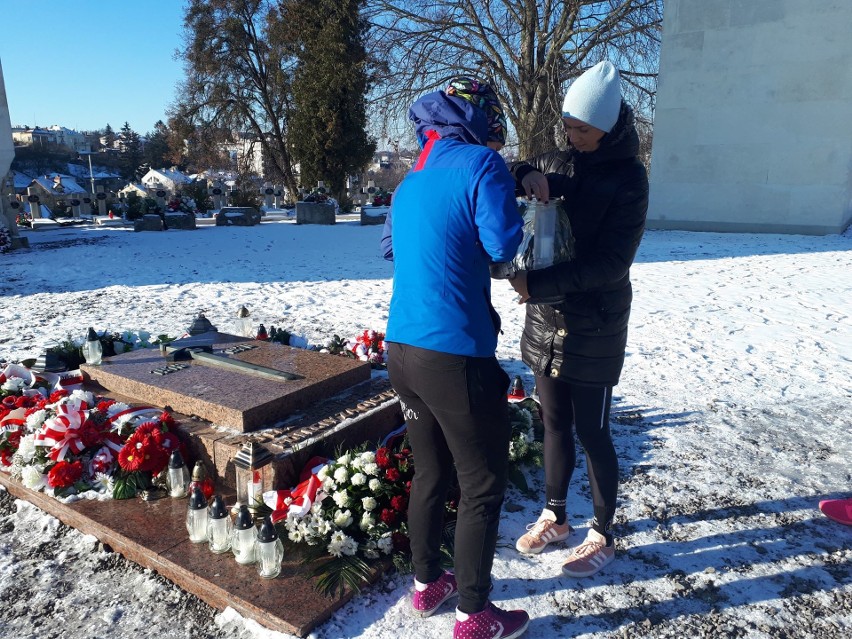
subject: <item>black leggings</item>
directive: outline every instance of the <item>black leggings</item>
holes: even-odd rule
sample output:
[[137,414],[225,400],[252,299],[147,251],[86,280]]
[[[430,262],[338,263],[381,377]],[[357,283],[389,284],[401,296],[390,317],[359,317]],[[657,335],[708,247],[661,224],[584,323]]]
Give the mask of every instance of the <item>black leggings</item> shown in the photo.
[[445,504],[455,470],[461,494],[456,520],[454,569],[459,590],[459,609],[466,613],[477,613],[486,607],[491,586],[491,571],[497,540],[500,514],[507,482],[510,429],[507,398],[509,378],[494,357],[480,358],[452,355],[396,343],[388,343],[388,376],[400,398],[414,459],[415,471],[410,494],[408,521],[415,578],[422,583],[430,583],[441,575],[440,550]]
[[609,421],[612,387],[598,386],[580,386],[549,377],[536,376],[536,386],[541,404],[544,427],[544,451],[545,481],[549,495],[558,495],[562,500],[566,498],[576,459],[574,430],[585,451],[594,509],[593,529],[611,540],[611,527],[616,505],[619,469],[617,458],[610,432]]

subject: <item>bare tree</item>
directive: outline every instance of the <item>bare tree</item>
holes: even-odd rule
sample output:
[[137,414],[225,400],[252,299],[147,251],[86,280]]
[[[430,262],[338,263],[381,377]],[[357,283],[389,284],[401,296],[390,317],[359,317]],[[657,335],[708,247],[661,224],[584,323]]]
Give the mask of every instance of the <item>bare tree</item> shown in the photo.
[[552,148],[564,93],[569,82],[589,67],[606,57],[620,68],[632,102],[650,118],[655,90],[663,0],[401,0],[395,1],[369,0],[366,14],[373,23],[371,51],[387,65],[384,78],[375,84],[374,105],[386,123],[399,122],[406,107],[425,91],[442,88],[450,77],[457,74],[475,75],[489,82],[502,98],[509,123],[518,138],[518,156],[528,157]]
[[170,112],[169,127],[183,133],[184,140],[210,146],[219,141],[234,141],[236,133],[249,132],[261,143],[273,179],[281,179],[292,194],[298,191],[288,135],[288,126],[292,110],[291,80],[295,63],[292,44],[285,42],[273,32],[279,20],[278,2],[267,0],[190,0],[185,10],[184,23],[187,45],[180,53],[186,63],[186,78],[178,92],[180,96]]

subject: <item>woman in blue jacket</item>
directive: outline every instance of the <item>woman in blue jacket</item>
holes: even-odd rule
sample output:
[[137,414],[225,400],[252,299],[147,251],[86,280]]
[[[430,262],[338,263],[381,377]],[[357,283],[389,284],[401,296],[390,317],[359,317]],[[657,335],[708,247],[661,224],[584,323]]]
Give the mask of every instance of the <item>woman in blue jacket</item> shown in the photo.
[[[415,575],[414,612],[427,617],[454,595],[459,594],[454,638],[477,636],[492,626],[503,628],[495,638],[518,638],[526,629],[529,618],[524,611],[503,611],[489,602],[491,571],[507,477],[510,430],[506,395],[510,379],[494,357],[500,321],[490,302],[489,263],[512,260],[522,237],[522,220],[516,207],[514,181],[498,151],[504,144],[505,117],[491,88],[471,78],[456,78],[446,90],[427,94],[412,105],[409,112],[423,150],[414,166],[395,192],[381,242],[386,258],[394,260],[394,278],[387,330],[389,378],[400,398],[416,465],[408,509],[408,521]],[[454,574],[441,570],[440,553],[444,506],[455,469],[461,493],[456,525]]]

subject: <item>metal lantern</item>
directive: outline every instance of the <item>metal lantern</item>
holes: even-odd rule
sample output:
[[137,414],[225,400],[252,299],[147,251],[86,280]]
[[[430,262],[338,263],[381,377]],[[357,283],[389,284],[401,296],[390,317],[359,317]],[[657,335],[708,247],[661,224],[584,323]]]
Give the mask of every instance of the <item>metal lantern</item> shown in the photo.
[[208,520],[207,507],[208,503],[200,487],[199,485],[192,490],[189,503],[186,522],[186,526],[189,533],[190,541],[194,543],[201,543],[207,541],[207,534]]
[[248,310],[243,304],[238,311],[235,323],[235,334],[242,337],[254,337],[255,335],[253,328],[253,323]]
[[85,341],[82,347],[83,356],[87,364],[92,365],[98,365],[102,364],[103,347],[97,334],[92,327],[89,327]]
[[280,573],[284,554],[283,543],[279,538],[274,524],[272,523],[271,516],[267,516],[261,525],[257,540],[257,567],[259,575],[263,578],[276,578]]
[[262,498],[263,493],[272,489],[272,468],[271,463],[274,457],[270,451],[261,444],[251,441],[244,444],[234,459],[236,482],[236,494],[237,502],[234,507],[234,512],[238,511],[240,505],[246,505],[253,515],[263,503]]
[[171,454],[168,465],[166,480],[166,484],[169,491],[169,495],[174,498],[182,498],[188,495],[190,482],[190,474],[181,454],[178,450],[174,450]]
[[187,331],[192,336],[199,335],[208,332],[217,330],[206,317],[203,312],[199,312],[198,316],[193,321]]
[[253,516],[245,504],[241,504],[235,518],[234,526],[231,538],[231,549],[238,563],[246,565],[252,564],[256,562],[257,531]]
[[232,523],[230,516],[225,506],[224,500],[221,495],[215,495],[211,504],[208,509],[207,530],[207,537],[210,550],[215,553],[220,554],[230,550]]

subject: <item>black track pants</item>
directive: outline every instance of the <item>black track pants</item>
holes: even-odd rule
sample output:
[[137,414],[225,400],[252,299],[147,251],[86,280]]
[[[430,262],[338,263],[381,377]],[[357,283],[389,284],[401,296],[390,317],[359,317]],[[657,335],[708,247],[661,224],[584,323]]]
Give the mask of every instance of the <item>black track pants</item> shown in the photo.
[[415,578],[427,584],[441,576],[440,548],[445,503],[455,467],[461,493],[455,532],[455,573],[459,590],[459,609],[468,613],[480,612],[486,606],[491,586],[491,571],[498,533],[499,518],[507,482],[510,429],[507,404],[508,377],[494,357],[480,358],[452,355],[391,342],[388,347],[388,370],[390,379],[401,400],[414,459],[415,472],[409,502],[408,519]]
[[610,434],[609,421],[612,387],[595,387],[575,385],[558,379],[536,376],[536,386],[541,404],[544,427],[544,449],[545,481],[549,491],[560,495],[565,499],[574,468],[576,452],[573,434],[574,429],[586,455],[588,472],[593,500],[595,520],[592,527],[609,539],[611,534],[610,530],[616,507],[618,480],[618,461]]

